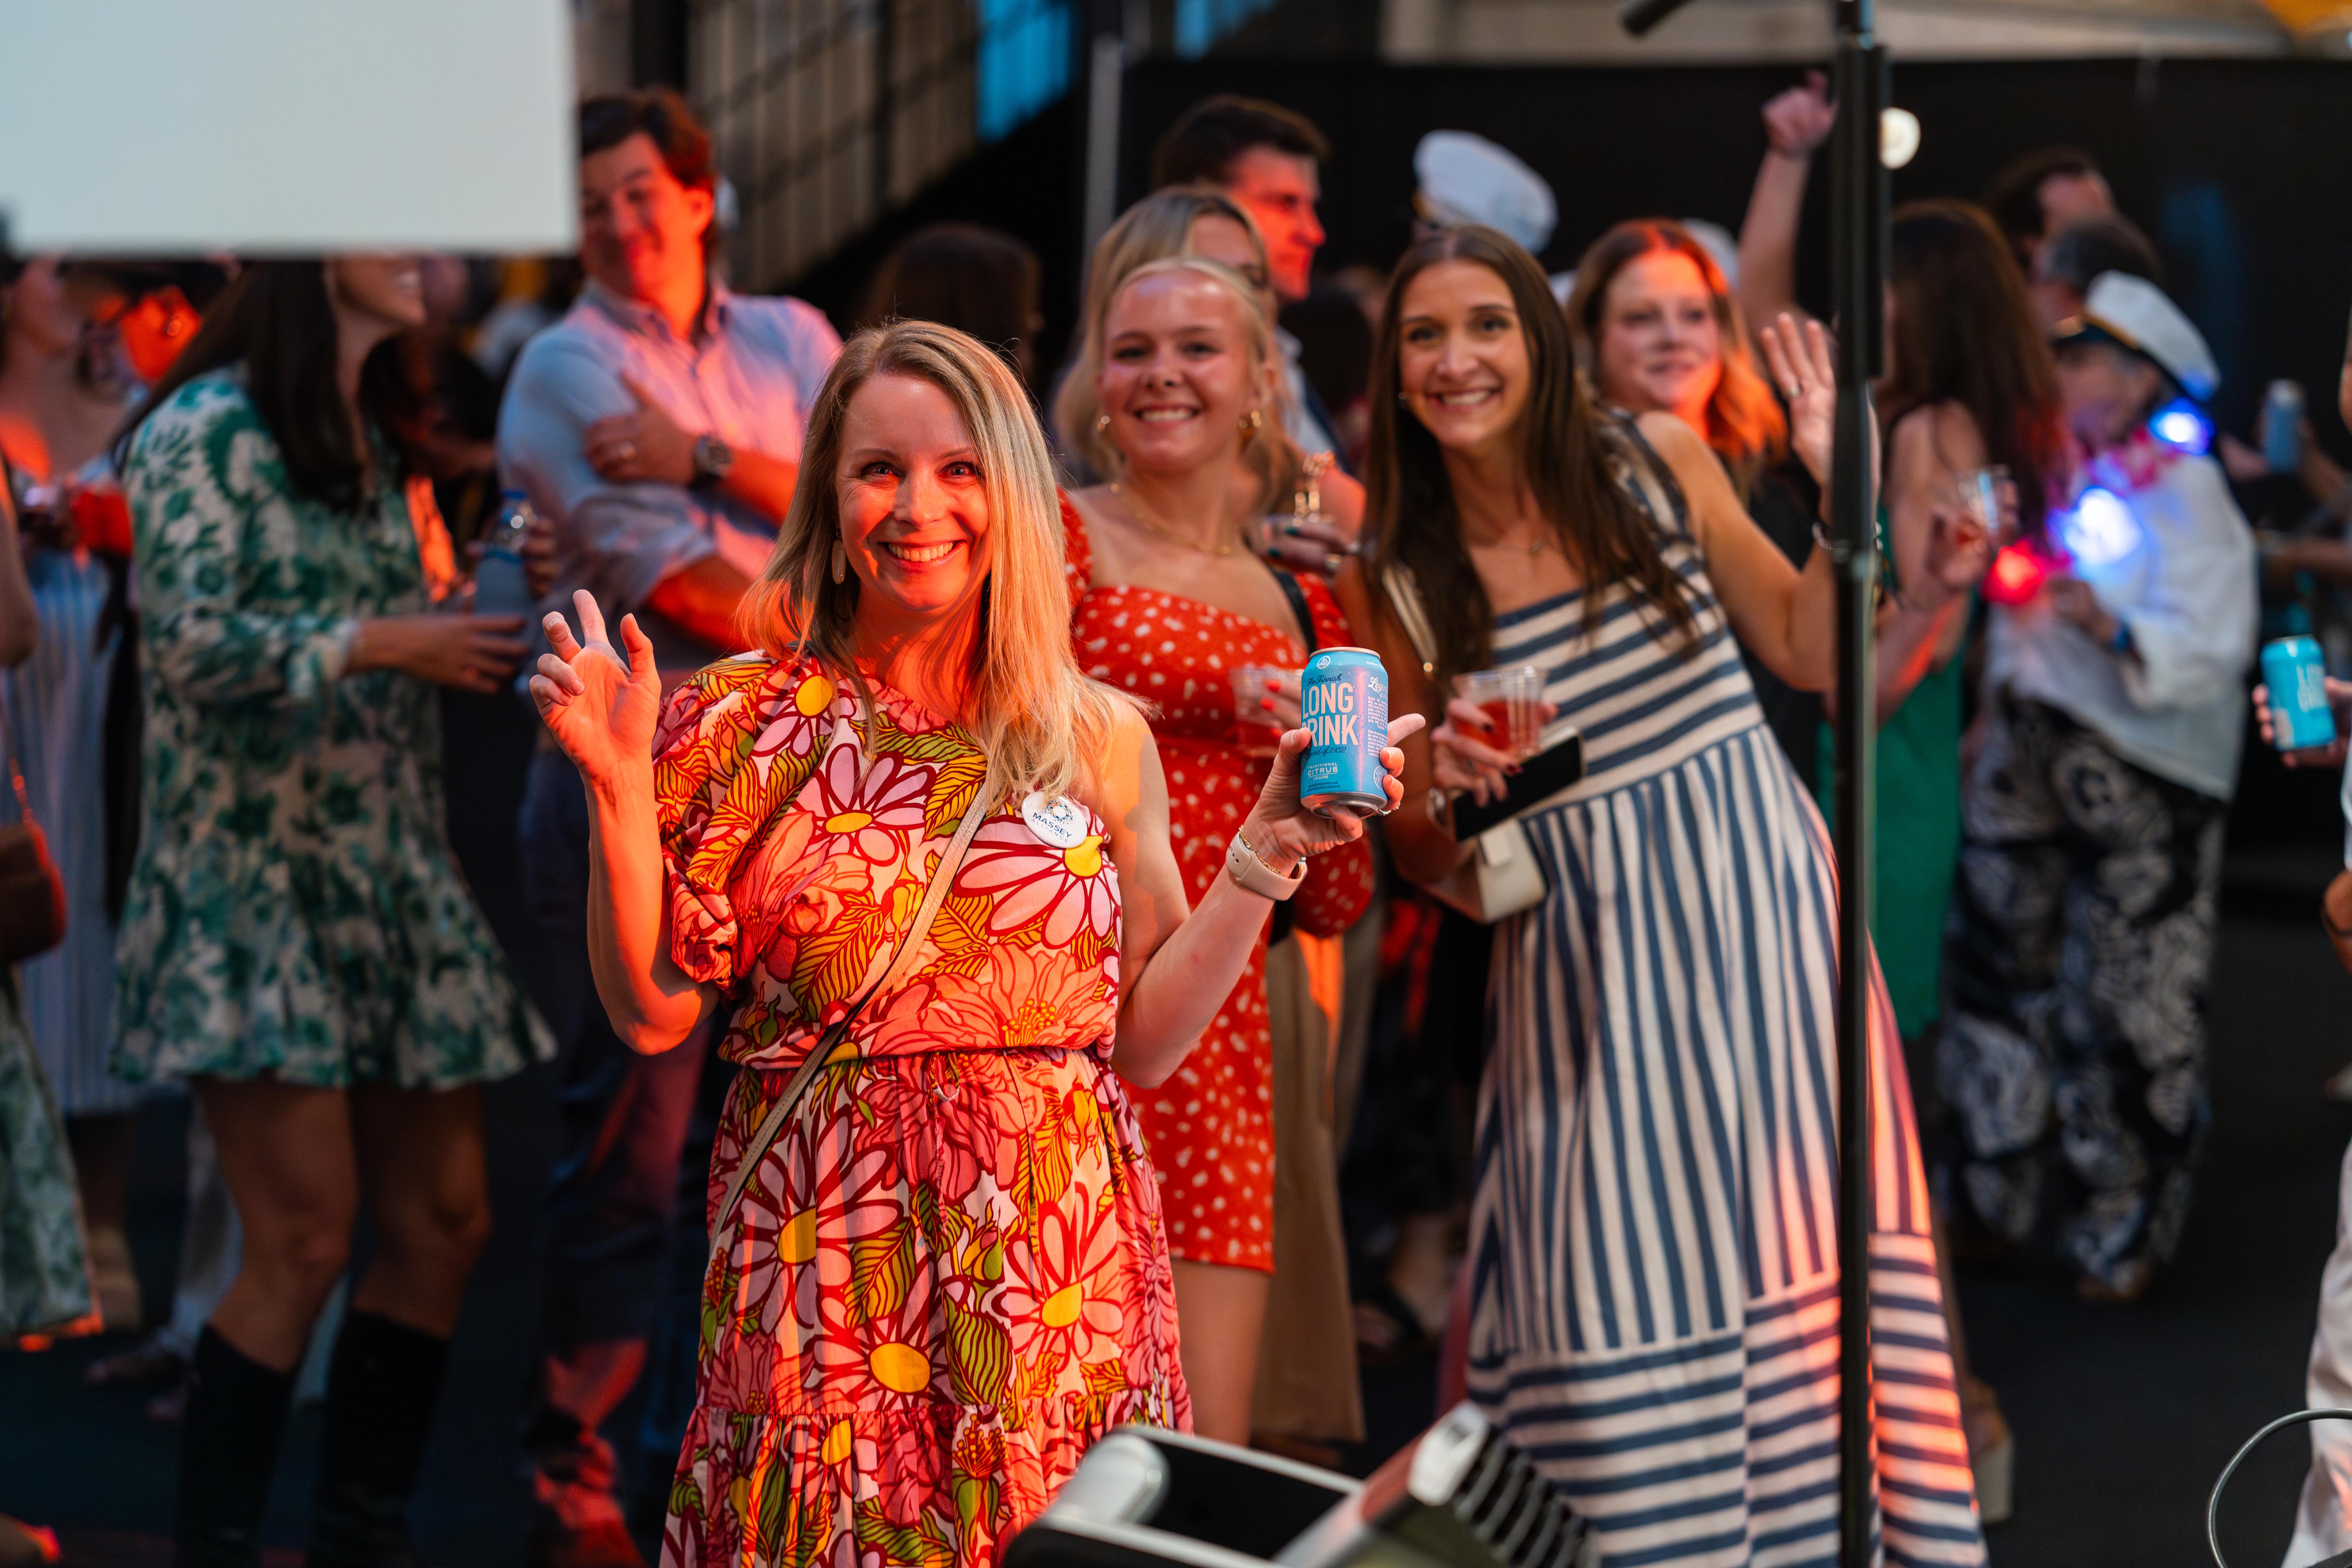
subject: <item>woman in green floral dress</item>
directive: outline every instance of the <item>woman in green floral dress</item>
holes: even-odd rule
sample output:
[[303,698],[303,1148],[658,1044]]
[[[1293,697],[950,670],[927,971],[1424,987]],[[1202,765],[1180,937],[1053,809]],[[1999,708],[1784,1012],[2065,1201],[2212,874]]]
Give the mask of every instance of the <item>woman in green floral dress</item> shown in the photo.
[[442,830],[436,684],[497,691],[520,661],[519,620],[429,614],[417,538],[392,441],[412,414],[389,340],[424,317],[415,259],[345,257],[248,267],[134,421],[120,457],[135,524],[146,720],[142,837],[121,931],[116,1072],[131,1079],[187,1079],[197,1094],[246,1232],[242,1269],[200,1337],[184,1431],[176,1537],[181,1568],[250,1565],[295,1372],[318,1310],[346,1264],[352,1225],[364,1202],[379,1247],[354,1289],[331,1370],[308,1560],[313,1568],[390,1564],[406,1553],[404,1519],[467,1277],[488,1229],[478,1085],[514,1073],[547,1047],[453,864]]

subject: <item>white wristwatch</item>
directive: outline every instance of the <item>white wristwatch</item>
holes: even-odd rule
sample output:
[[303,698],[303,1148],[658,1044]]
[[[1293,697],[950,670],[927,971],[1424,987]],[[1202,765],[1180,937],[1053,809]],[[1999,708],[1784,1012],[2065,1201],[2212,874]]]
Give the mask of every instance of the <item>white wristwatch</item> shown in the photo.
[[1302,859],[1290,878],[1281,877],[1265,864],[1238,828],[1228,844],[1224,860],[1225,869],[1235,884],[1244,889],[1276,901],[1288,900],[1302,883],[1307,872],[1307,862]]

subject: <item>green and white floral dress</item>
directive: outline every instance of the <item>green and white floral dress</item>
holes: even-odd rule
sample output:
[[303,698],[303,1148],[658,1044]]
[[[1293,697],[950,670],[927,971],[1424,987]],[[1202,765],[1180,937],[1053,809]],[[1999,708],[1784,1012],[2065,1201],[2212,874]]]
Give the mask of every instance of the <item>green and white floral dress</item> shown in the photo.
[[450,856],[443,826],[437,694],[429,683],[394,670],[343,674],[360,620],[428,610],[417,538],[403,490],[384,479],[355,516],[292,491],[278,447],[232,369],[194,379],[157,409],[136,432],[122,478],[133,516],[146,715],[142,838],[119,938],[115,1073],[136,1081],[207,1074],[338,1089],[363,1083],[439,1089],[510,1075],[552,1046],[514,984]]

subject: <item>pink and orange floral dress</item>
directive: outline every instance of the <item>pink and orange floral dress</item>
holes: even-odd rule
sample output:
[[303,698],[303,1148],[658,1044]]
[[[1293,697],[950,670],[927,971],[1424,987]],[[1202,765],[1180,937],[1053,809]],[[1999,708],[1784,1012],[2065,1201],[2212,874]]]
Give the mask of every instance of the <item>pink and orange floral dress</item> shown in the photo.
[[[1076,652],[1087,674],[1154,703],[1151,725],[1168,781],[1171,844],[1191,900],[1196,905],[1223,871],[1225,847],[1257,800],[1270,763],[1244,745],[1273,733],[1263,726],[1244,736],[1228,671],[1244,664],[1300,668],[1309,653],[1295,633],[1199,601],[1138,585],[1093,585],[1091,548],[1082,522],[1066,500],[1063,508]],[[1179,1069],[1157,1089],[1139,1092],[1138,1113],[1160,1182],[1170,1251],[1184,1260],[1271,1271],[1275,1178],[1271,1040],[1261,943],[1225,1004]],[[1373,892],[1370,851],[1360,839],[1317,858],[1293,902],[1298,929],[1318,935],[1339,935],[1361,916]],[[1343,615],[1321,582],[1301,578],[1319,647],[1345,646],[1353,640]]]
[[[669,1568],[876,1568],[992,1564],[1007,1537],[1040,1510],[1096,1436],[1126,1421],[1189,1426],[1159,1192],[1124,1089],[1107,1065],[1118,1005],[1119,886],[1091,811],[1073,847],[1042,838],[1009,791],[979,830],[908,980],[870,1003],[750,1181],[729,1247],[705,1278],[698,1405],[674,1479],[663,1557]],[[814,1040],[882,971],[984,773],[984,756],[966,731],[877,684],[870,715],[848,681],[813,662],[745,655],[699,671],[669,701],[656,740],[656,788],[677,962],[690,978],[720,987],[732,1014],[721,1051],[742,1065],[716,1142],[709,1192],[714,1209],[765,1111]]]

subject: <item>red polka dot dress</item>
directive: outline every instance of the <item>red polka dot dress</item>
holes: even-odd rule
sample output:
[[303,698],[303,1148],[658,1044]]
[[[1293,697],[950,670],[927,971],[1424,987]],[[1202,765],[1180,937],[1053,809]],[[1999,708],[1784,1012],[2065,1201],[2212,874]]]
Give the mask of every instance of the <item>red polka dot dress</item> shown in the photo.
[[[1269,763],[1244,752],[1228,670],[1242,664],[1300,668],[1307,652],[1295,633],[1202,602],[1137,585],[1092,586],[1091,550],[1082,523],[1066,500],[1063,510],[1077,658],[1088,675],[1153,702],[1159,710],[1151,721],[1170,793],[1171,845],[1192,903],[1197,905],[1223,870],[1224,847],[1258,797]],[[1270,1036],[1261,942],[1232,994],[1181,1068],[1157,1089],[1133,1091],[1149,1152],[1160,1178],[1171,1252],[1178,1259],[1272,1271],[1274,1143]],[[1319,935],[1338,935],[1360,919],[1372,894],[1369,849],[1360,840],[1316,858],[1294,901],[1297,928]],[[1300,579],[1322,647],[1351,644],[1349,626],[1323,584],[1310,577]]]

